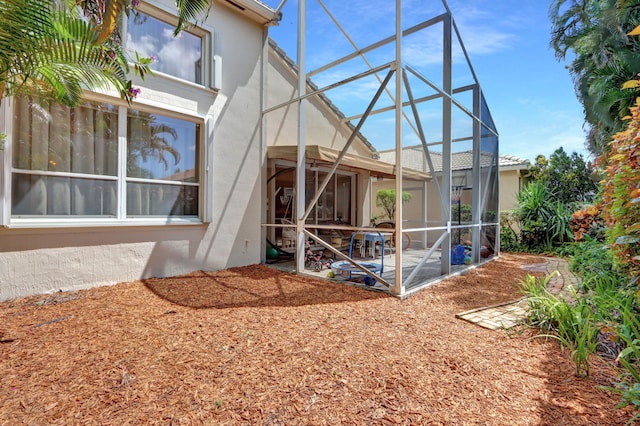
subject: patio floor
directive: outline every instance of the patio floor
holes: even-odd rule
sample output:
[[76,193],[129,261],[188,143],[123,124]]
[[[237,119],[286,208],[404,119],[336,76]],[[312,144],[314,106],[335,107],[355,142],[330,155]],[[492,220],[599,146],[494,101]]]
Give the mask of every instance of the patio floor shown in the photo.
[[[519,323],[526,317],[527,309],[527,302],[524,297],[513,301],[479,308],[459,313],[456,317],[492,330],[511,328]],[[560,295],[569,302],[574,301],[572,289],[576,289],[579,282],[578,278],[570,271],[566,260],[559,258],[545,258],[543,263],[522,266],[523,269],[533,272],[541,272],[547,274],[558,272],[550,278],[547,287],[553,295]],[[440,273],[440,252],[436,251],[423,266],[407,290],[407,295],[413,291],[425,288],[447,278]],[[337,275],[332,278],[327,277],[331,268],[324,267],[319,272],[308,268],[304,270],[304,274],[324,279],[329,279],[369,290],[389,293],[389,289],[379,281],[372,286],[364,284],[361,274],[354,274],[351,280],[346,276]],[[395,284],[395,253],[389,253],[384,255],[384,263],[379,255],[375,259],[367,258],[366,262],[375,262],[384,266],[382,277],[391,284]],[[404,265],[403,277],[407,277],[415,267],[426,255],[428,251],[410,248],[404,251],[403,256]],[[295,272],[295,263],[291,261],[273,263],[269,266],[288,272]],[[452,274],[464,273],[466,265],[452,265]],[[355,258],[356,261],[364,261],[364,258]]]
[[[527,301],[524,297],[514,301],[491,306],[484,307],[463,312],[456,315],[456,317],[492,330],[511,328],[521,322],[527,316]],[[546,258],[544,263],[529,265],[525,265],[521,268],[530,271],[542,272],[548,275],[553,274],[548,283],[547,288],[552,294],[560,296],[569,303],[575,301],[574,295],[572,290],[576,290],[580,280],[570,271],[566,260],[558,258]]]
[[[447,278],[441,271],[440,250],[436,250],[422,266],[405,290],[407,296],[413,292],[427,287]],[[336,270],[325,265],[320,271],[315,271],[311,268],[305,268],[304,274],[360,287],[370,290],[390,293],[388,288],[379,281],[372,285],[365,285],[364,280],[364,273],[355,272],[349,277],[349,272],[337,273],[331,279],[328,275]],[[393,286],[395,282],[396,259],[394,250],[386,250],[383,260],[379,253],[375,258],[354,256],[354,261],[367,263],[374,263],[382,269],[382,278]],[[428,253],[429,249],[420,249],[411,248],[403,250],[403,278],[406,280],[416,267],[425,257]],[[268,265],[277,269],[288,272],[295,272],[295,264],[293,260],[276,262]],[[451,265],[452,274],[458,274],[467,269],[468,265]],[[337,258],[334,262],[341,262]]]

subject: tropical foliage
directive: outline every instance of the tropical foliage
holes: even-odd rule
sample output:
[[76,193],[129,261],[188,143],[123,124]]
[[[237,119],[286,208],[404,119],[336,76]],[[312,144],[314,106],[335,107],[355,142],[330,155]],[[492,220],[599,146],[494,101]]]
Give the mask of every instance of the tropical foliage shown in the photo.
[[535,181],[528,184],[517,196],[518,206],[514,214],[518,220],[521,233],[521,243],[533,251],[550,250],[555,245],[570,241],[572,237],[570,223],[571,207],[559,200],[553,191],[548,191],[544,183],[539,181]]
[[[640,80],[632,80],[640,70],[640,43],[636,35],[640,35],[640,0],[554,0],[550,10],[553,27],[552,44],[559,59],[574,56],[569,68],[575,83],[576,93],[583,104],[589,131],[589,150],[598,157],[596,165],[602,174],[598,192],[591,185],[575,191],[586,179],[587,173],[574,173],[573,168],[584,170],[590,168],[580,159],[557,150],[549,161],[540,155],[531,171],[531,178],[554,195],[543,204],[544,194],[541,188],[526,188],[521,197],[521,205],[518,211],[526,241],[550,248],[547,243],[551,224],[547,218],[554,200],[564,200],[570,208],[575,200],[582,204],[570,217],[569,224],[576,242],[553,247],[555,254],[570,256],[570,268],[581,277],[581,285],[571,296],[576,301],[571,303],[546,291],[546,282],[529,277],[520,285],[528,298],[532,323],[570,349],[572,358],[576,363],[576,374],[588,374],[588,356],[595,351],[616,361],[620,368],[619,383],[609,389],[621,395],[620,407],[631,405],[640,410],[640,292],[638,285],[640,270],[640,123],[640,103],[636,98]],[[640,417],[639,412],[630,420],[629,425]]]
[[[551,276],[540,279],[528,276],[520,282],[520,288],[527,297],[529,308],[529,323],[539,328],[542,336],[552,337],[558,340],[563,348],[570,349],[570,356],[576,366],[576,375],[588,375],[590,355],[596,352],[602,357],[617,361],[621,367],[618,383],[608,389],[621,395],[620,407],[630,405],[640,409],[640,293],[635,286],[628,286],[628,277],[624,275],[613,266],[613,253],[601,244],[592,240],[575,244],[574,258],[571,263],[572,269],[582,277],[581,285],[569,294],[570,299],[552,293],[546,288]],[[636,414],[630,421],[630,425],[640,414]]]
[[[135,93],[127,77],[129,69],[127,63],[128,59],[119,45],[101,39],[102,28],[86,20],[79,9],[47,0],[8,0],[0,2],[0,13],[3,17],[3,23],[0,29],[0,97],[21,94],[34,94],[41,98],[52,99],[60,103],[71,106],[76,105],[83,96],[83,86],[91,89],[114,87],[120,92],[122,97],[130,101]],[[135,70],[148,71],[144,63],[140,63]]]
[[585,161],[582,155],[574,152],[569,156],[561,146],[553,152],[548,160],[542,155],[539,155],[530,169],[531,180],[542,182],[546,186],[547,190],[555,194],[555,199],[565,203],[580,202],[592,202],[596,196],[598,188],[596,176],[593,173],[591,165]]
[[520,241],[520,229],[519,222],[516,216],[516,212],[513,210],[500,211],[500,250],[507,252],[523,252],[528,250]]
[[578,242],[588,237],[601,242],[605,239],[606,226],[602,214],[601,207],[598,203],[597,205],[586,205],[581,209],[576,211],[571,215],[570,224],[574,237],[574,241]]
[[[77,105],[83,95],[83,88],[94,90],[111,86],[120,92],[122,98],[130,102],[140,91],[131,84],[128,64],[133,63],[135,72],[142,77],[149,72],[150,58],[141,58],[134,52],[128,53],[123,50],[116,30],[119,14],[128,12],[138,4],[139,0],[88,0],[77,2],[73,0],[55,2],[48,0],[3,0],[0,4],[0,15],[4,19],[0,31],[0,98],[20,94],[30,94],[71,106]],[[176,33],[180,31],[188,21],[209,8],[209,2],[204,0],[177,0],[177,5],[180,18]]]
[[627,34],[640,23],[640,0],[553,0],[549,12],[552,24],[551,43],[559,59],[573,58],[568,67],[574,81],[576,93],[584,107],[586,121],[589,129],[588,144],[591,153],[597,156],[606,150],[609,136],[623,129],[623,119],[636,96],[633,90],[623,89],[623,83],[633,78],[640,69],[640,42]]
[[630,109],[631,114],[628,118],[627,128],[615,135],[610,145],[610,153],[600,158],[601,163],[605,168],[605,178],[602,182],[602,205],[604,216],[608,226],[608,233],[609,241],[621,265],[629,270],[634,277],[640,273],[640,143],[638,136],[640,129],[640,103]]
[[[383,208],[385,214],[391,222],[395,222],[396,202],[396,193],[395,189],[387,189],[385,190],[378,190],[376,194],[376,206]],[[404,191],[402,193],[402,202],[405,203],[412,199],[412,193]]]
[[[589,358],[596,350],[598,342],[598,329],[594,320],[595,313],[593,309],[585,298],[578,298],[576,303],[572,305],[562,297],[553,294],[547,290],[547,284],[552,276],[539,280],[528,274],[520,283],[522,291],[526,295],[530,313],[529,320],[546,333],[541,336],[553,337],[559,340],[562,346],[569,349],[571,358],[575,363],[577,377],[588,376],[590,372]],[[573,297],[577,296],[574,289]]]

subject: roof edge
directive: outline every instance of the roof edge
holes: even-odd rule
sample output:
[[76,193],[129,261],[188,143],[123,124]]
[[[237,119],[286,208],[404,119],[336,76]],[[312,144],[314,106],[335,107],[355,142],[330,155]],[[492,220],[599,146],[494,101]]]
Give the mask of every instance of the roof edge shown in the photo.
[[[269,37],[268,42],[272,52],[276,54],[285,65],[289,67],[294,77],[297,79],[299,74],[298,73],[299,68],[293,59],[289,57],[285,51],[279,46],[275,40]],[[345,116],[342,112],[330,99],[327,95],[321,92],[317,96],[331,112],[335,115],[339,122],[346,126],[350,131],[354,132],[356,128],[351,122],[345,120]],[[365,136],[359,130],[357,136],[370,151],[375,155],[377,155],[377,150]],[[310,78],[307,78],[307,84],[313,91],[318,90],[318,86],[312,82]]]
[[265,4],[257,0],[216,0],[218,3],[249,17],[252,20],[261,24],[271,26],[278,25],[282,16],[282,12],[277,12]]

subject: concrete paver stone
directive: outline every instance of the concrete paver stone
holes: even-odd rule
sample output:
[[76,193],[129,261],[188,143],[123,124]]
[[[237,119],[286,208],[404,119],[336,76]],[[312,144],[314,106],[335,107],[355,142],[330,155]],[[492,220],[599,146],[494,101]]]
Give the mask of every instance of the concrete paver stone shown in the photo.
[[[526,298],[524,297],[517,300],[490,306],[473,309],[457,314],[456,317],[462,319],[491,330],[506,329],[513,327],[522,321],[527,315],[527,306]],[[547,289],[554,295],[560,295],[570,302],[574,300],[572,290],[578,285],[579,280],[574,274],[569,271],[568,264],[566,260],[558,258],[548,258],[544,263],[528,265],[523,265],[522,269],[534,272],[542,272],[548,275],[558,270],[558,273],[552,275],[547,285]]]

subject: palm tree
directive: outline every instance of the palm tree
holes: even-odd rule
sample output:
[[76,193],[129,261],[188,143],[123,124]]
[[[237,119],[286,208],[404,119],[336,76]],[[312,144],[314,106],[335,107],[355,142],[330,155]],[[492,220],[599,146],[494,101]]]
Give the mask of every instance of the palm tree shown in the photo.
[[575,56],[568,68],[573,78],[577,95],[585,108],[585,119],[589,127],[588,146],[590,151],[597,156],[605,150],[607,137],[622,129],[623,119],[636,96],[635,91],[621,89],[623,83],[633,78],[640,69],[640,45],[637,39],[628,36],[628,33],[640,23],[640,0],[553,0],[549,12],[552,24],[551,45],[554,49],[559,60],[565,60],[571,51]]
[[20,94],[35,94],[43,98],[51,98],[58,102],[71,106],[76,105],[82,97],[82,86],[86,85],[89,89],[113,85],[125,95],[127,90],[127,74],[128,68],[122,51],[116,45],[109,48],[108,44],[98,42],[98,31],[94,26],[71,13],[67,8],[58,6],[49,0],[3,0],[0,4],[0,14],[4,17],[0,29],[0,96]]
[[[113,37],[119,15],[138,2],[126,0],[91,0],[80,2],[80,7],[76,7],[76,1],[70,0],[66,4],[49,0],[0,0],[0,14],[2,21],[0,28],[0,98],[20,94],[33,94],[71,106],[76,105],[81,100],[83,87],[93,90],[104,87],[115,87],[128,102],[137,94],[128,77],[128,59],[120,45],[118,37]],[[177,0],[176,4],[180,16],[176,34],[201,13],[208,10],[209,2],[205,0]],[[150,60],[146,58],[136,58],[134,70],[143,77],[148,72]]]
[[169,162],[166,155],[171,155],[176,165],[180,160],[180,152],[175,149],[168,138],[170,137],[174,142],[178,137],[176,130],[165,124],[157,122],[155,115],[142,111],[131,111],[130,114],[135,118],[135,122],[140,124],[144,131],[138,132],[133,129],[129,125],[128,129],[129,133],[127,137],[127,176],[131,177],[148,178],[153,177],[151,172],[141,167],[140,164],[146,163],[149,158],[153,158],[163,165],[166,171],[169,167]]

